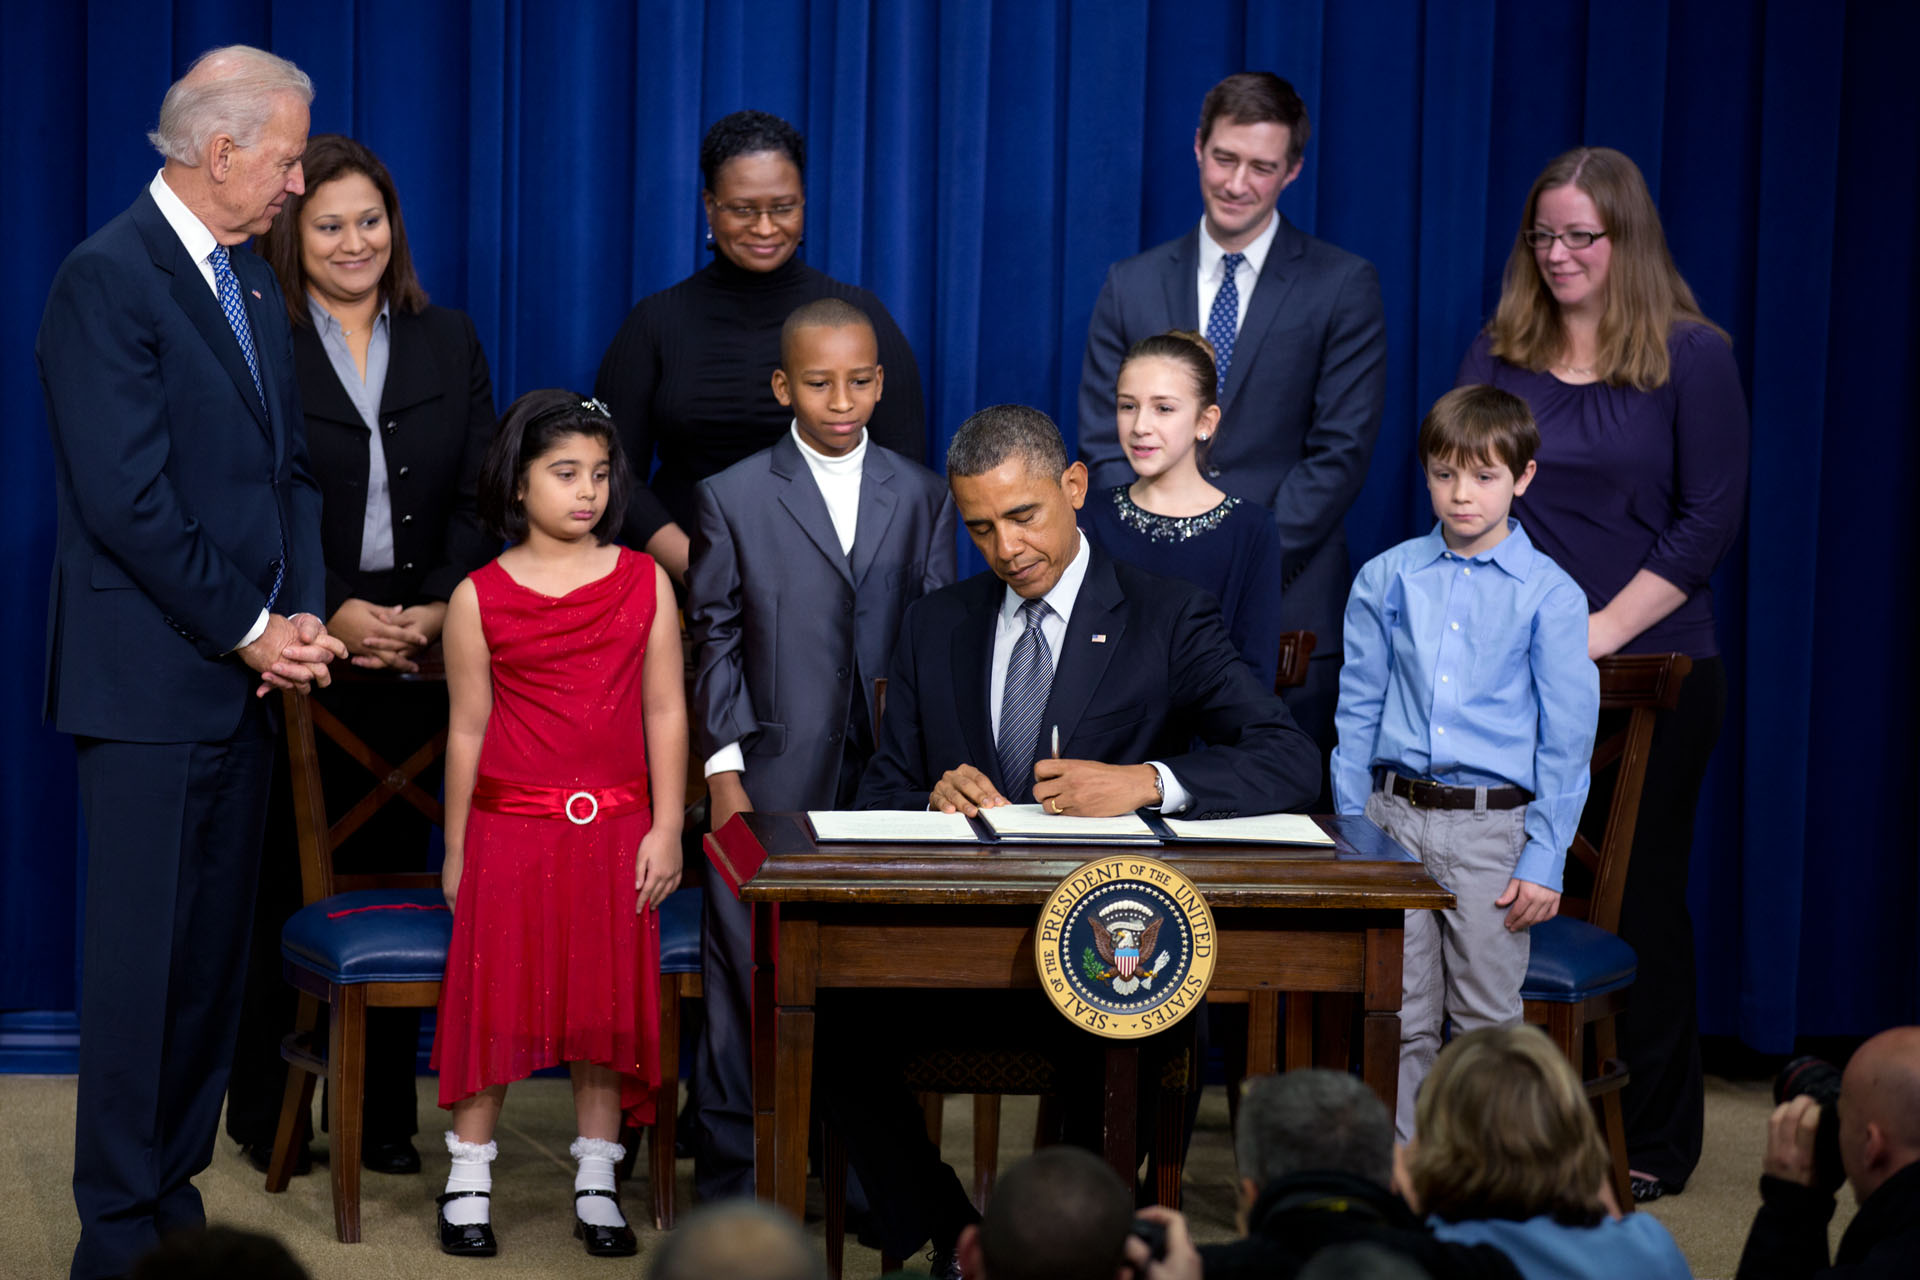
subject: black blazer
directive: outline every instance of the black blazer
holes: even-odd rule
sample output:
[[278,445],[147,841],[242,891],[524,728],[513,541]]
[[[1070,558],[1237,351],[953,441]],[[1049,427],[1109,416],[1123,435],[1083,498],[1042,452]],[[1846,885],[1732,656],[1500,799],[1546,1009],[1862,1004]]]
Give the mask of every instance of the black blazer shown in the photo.
[[[1271,690],[1263,688],[1233,647],[1212,597],[1190,584],[1148,573],[1095,549],[1069,620],[1042,724],[1060,726],[1062,756],[1128,765],[1156,759],[1168,767],[1192,798],[1187,818],[1304,810],[1318,794],[1322,770],[1318,749]],[[989,571],[928,596],[910,607],[895,648],[878,751],[861,785],[857,804],[863,808],[922,809],[941,774],[965,762],[983,771],[1009,799],[1026,792],[1000,776],[990,723],[989,683],[995,620],[1007,587]]]
[[[1281,537],[1282,628],[1312,630],[1317,635],[1316,659],[1341,653],[1343,612],[1353,578],[1342,521],[1363,484],[1380,426],[1386,390],[1386,332],[1377,274],[1371,263],[1296,229],[1278,213],[1275,239],[1250,298],[1219,401],[1223,413],[1217,442],[1207,456],[1209,480],[1228,493],[1269,508]],[[1183,235],[1112,267],[1090,320],[1079,401],[1079,444],[1097,492],[1135,478],[1116,436],[1115,385],[1123,355],[1135,341],[1172,329],[1198,330],[1199,228]]]
[[214,294],[148,191],[74,250],[56,273],[35,346],[53,447],[57,526],[47,629],[46,715],[62,732],[133,742],[221,741],[236,733],[259,678],[230,652],[259,618],[284,553],[285,573],[275,613],[324,612],[318,491],[308,468],[286,311],[272,270],[250,253],[230,255],[255,343],[260,391]]
[[[460,311],[431,305],[417,315],[390,310],[390,359],[380,408],[381,442],[387,465],[394,537],[394,576],[381,605],[447,600],[460,581],[500,549],[480,523],[476,502],[478,474],[496,422],[488,366],[470,319]],[[308,324],[293,329],[293,345],[312,466],[322,494],[321,537],[326,569],[326,617],[349,597],[365,597],[359,565],[366,501],[370,433],[331,364],[317,331]]]

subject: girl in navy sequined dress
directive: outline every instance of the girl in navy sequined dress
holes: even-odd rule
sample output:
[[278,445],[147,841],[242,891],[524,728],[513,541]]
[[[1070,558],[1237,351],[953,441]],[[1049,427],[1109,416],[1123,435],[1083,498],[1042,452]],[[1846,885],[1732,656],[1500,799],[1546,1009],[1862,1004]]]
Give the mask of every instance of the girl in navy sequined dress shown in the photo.
[[1130,485],[1090,495],[1085,508],[1087,535],[1109,555],[1153,572],[1197,584],[1219,600],[1230,636],[1256,675],[1270,688],[1275,679],[1280,633],[1281,547],[1269,512],[1224,493],[1203,476],[1206,448],[1220,427],[1213,348],[1199,334],[1177,331],[1143,339],[1129,351],[1119,373],[1116,400],[1119,440],[1138,478]]
[[666,576],[650,557],[611,542],[620,526],[628,472],[613,423],[602,405],[566,391],[538,391],[516,401],[494,437],[480,482],[481,513],[513,546],[458,586],[450,601],[444,637],[451,709],[447,763],[445,892],[455,915],[434,1051],[442,1104],[454,1112],[447,1140],[453,1163],[440,1214],[441,1247],[451,1254],[493,1254],[489,1200],[493,1134],[508,1083],[564,1061],[572,1070],[576,1116],[575,1232],[593,1254],[632,1255],[637,1243],[620,1210],[613,1176],[623,1109],[647,1121],[659,1075],[657,980],[660,937],[655,909],[678,884],[687,730],[677,618]]

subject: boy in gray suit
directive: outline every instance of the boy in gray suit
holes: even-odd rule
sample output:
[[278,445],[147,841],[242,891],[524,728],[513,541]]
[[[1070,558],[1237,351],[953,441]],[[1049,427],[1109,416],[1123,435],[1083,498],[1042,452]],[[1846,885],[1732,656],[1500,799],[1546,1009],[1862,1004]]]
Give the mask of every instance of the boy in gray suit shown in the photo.
[[[772,375],[773,394],[795,414],[787,437],[700,484],[688,582],[690,631],[698,656],[690,719],[695,750],[704,760],[715,829],[740,811],[849,807],[873,746],[872,680],[884,673],[908,603],[955,580],[955,512],[941,477],[868,439],[865,424],[881,397],[883,379],[874,327],[861,309],[828,297],[796,309],[782,328],[782,364]],[[703,962],[706,1020],[695,1060],[696,1186],[701,1200],[753,1193],[749,912],[720,885],[706,892]]]

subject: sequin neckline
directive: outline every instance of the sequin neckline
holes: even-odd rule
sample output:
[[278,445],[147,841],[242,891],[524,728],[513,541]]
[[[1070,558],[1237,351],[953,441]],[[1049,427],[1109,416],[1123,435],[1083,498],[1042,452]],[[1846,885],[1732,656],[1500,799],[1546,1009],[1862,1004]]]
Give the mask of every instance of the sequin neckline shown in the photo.
[[627,567],[631,557],[629,549],[622,547],[617,556],[614,567],[598,578],[587,581],[558,596],[544,592],[520,582],[496,559],[493,564],[503,578],[517,590],[541,600],[551,602],[564,602],[583,592],[605,585],[620,576]]
[[1123,524],[1141,533],[1154,542],[1176,543],[1211,532],[1218,528],[1241,500],[1231,495],[1209,511],[1192,516],[1176,517],[1157,514],[1139,507],[1131,498],[1127,486],[1118,486],[1111,491],[1116,513]]

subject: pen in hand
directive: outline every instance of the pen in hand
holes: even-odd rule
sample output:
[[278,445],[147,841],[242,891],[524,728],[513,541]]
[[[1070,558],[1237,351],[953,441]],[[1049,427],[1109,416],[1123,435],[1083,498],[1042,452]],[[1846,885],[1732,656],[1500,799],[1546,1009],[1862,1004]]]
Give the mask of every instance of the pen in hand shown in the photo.
[[1060,758],[1060,742],[1058,726],[1056,724],[1051,727],[1051,754],[1052,758],[1056,759]]

